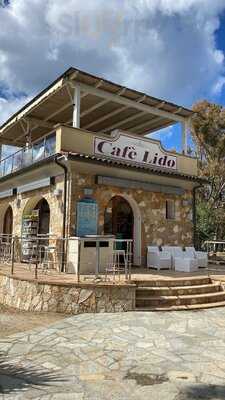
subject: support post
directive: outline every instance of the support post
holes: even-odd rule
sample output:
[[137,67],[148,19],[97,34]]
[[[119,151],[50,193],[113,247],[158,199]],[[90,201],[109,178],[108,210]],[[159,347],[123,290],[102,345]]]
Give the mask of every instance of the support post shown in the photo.
[[76,128],[80,128],[80,86],[76,85],[74,89],[73,107],[73,124],[72,126]]
[[189,125],[189,121],[187,119],[186,121],[182,123],[182,152],[185,154],[187,154],[188,140]]

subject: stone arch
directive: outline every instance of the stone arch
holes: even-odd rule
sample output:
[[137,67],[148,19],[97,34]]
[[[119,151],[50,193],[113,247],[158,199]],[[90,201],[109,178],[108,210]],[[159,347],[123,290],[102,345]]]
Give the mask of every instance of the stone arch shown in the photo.
[[[3,204],[5,205],[1,205],[0,210],[0,233],[3,233],[4,227],[4,223],[5,215],[7,211],[9,208],[10,207],[12,211],[12,215],[13,213],[13,211],[11,205],[8,203]],[[12,228],[13,230],[13,225]]]
[[[26,204],[23,210],[22,217],[22,218],[26,215],[27,215],[31,214],[33,210],[38,209],[40,209],[39,222],[39,233],[44,234],[45,234],[49,233],[50,229],[50,206],[49,202],[45,197],[40,195],[41,196],[35,196],[29,199]],[[47,212],[44,216],[43,214],[44,214],[43,208],[43,204]],[[43,218],[47,218],[47,222],[43,223]]]
[[119,192],[109,198],[109,201],[116,196],[120,196],[121,198],[125,199],[131,208],[131,209],[133,213],[133,254],[134,264],[140,266],[142,262],[141,251],[141,243],[142,239],[141,234],[142,236],[141,217],[141,213],[139,207],[137,203],[132,196],[128,195],[129,194]]
[[8,205],[8,206],[5,212],[3,222],[3,229],[2,231],[4,235],[12,235],[13,231],[13,211],[11,205]]

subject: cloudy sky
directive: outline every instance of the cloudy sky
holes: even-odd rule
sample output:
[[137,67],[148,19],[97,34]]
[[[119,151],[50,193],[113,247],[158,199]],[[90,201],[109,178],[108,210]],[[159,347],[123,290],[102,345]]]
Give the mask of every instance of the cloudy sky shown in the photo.
[[[225,104],[225,0],[91,0],[0,0],[0,123],[70,66],[74,66],[134,88],[144,91],[154,96],[164,98],[189,107],[198,99],[207,98],[212,101]],[[164,140],[173,141],[175,132],[167,130]]]

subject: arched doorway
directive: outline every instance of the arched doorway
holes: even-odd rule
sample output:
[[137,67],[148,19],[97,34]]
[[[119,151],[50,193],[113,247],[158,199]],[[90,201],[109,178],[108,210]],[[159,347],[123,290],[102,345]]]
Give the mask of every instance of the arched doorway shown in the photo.
[[6,211],[4,216],[3,227],[3,234],[6,235],[12,235],[13,223],[13,213],[11,205],[10,207],[9,205]]
[[121,239],[133,239],[133,232],[134,218],[132,209],[128,201],[121,196],[114,196],[110,201],[105,211],[104,222],[104,230],[105,234],[113,234],[116,238]]
[[44,235],[49,233],[50,215],[50,210],[49,205],[46,199],[45,198],[41,198],[43,199],[39,200],[34,209],[39,211],[39,219],[38,234]]
[[[105,210],[104,217],[104,234],[115,234],[116,236],[119,234],[124,235],[122,238],[133,239],[133,263],[138,266],[142,265],[141,248],[141,215],[139,207],[136,201],[129,195],[123,193],[119,195],[112,197],[107,206]],[[126,220],[127,228],[118,220],[120,216],[124,223]],[[117,221],[119,222],[117,225]]]
[[[49,234],[50,216],[50,208],[48,203],[46,199],[42,197],[37,196],[29,199],[23,211],[22,226],[21,232],[22,238],[22,261],[26,262],[32,260],[36,260],[38,255],[44,255],[43,246],[48,246],[48,236],[44,236]],[[39,244],[41,253],[37,252],[37,243]]]

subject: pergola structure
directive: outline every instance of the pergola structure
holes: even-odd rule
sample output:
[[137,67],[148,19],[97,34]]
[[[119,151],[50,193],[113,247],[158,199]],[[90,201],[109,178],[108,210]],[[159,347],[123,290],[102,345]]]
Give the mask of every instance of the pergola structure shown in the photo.
[[187,135],[190,124],[190,120],[193,114],[191,110],[176,105],[150,96],[144,93],[133,90],[79,70],[74,68],[69,68],[66,72],[10,118],[0,127],[0,144],[7,144],[17,146],[22,146],[26,143],[28,135],[32,142],[51,132],[57,124],[67,124],[79,128],[95,132],[102,132],[107,134],[116,129],[126,130],[137,135],[143,136],[178,122],[182,124],[182,149],[185,154],[187,151]]

